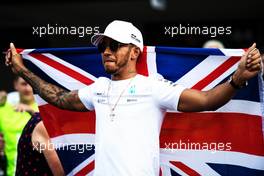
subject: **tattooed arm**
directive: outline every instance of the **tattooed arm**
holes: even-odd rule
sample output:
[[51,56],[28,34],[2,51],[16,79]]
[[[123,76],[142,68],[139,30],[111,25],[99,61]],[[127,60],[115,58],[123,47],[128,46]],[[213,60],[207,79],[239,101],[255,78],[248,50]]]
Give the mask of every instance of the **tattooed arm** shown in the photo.
[[68,91],[52,84],[48,83],[41,79],[25,67],[23,64],[21,56],[17,53],[15,48],[13,44],[11,42],[10,47],[6,55],[6,64],[7,66],[11,66],[12,70],[15,74],[17,74],[27,81],[32,87],[35,91],[38,94],[45,100],[49,103],[53,105],[62,109],[65,109],[75,111],[88,111],[84,105],[82,103],[79,98],[77,90],[73,91]]
[[80,100],[78,95],[78,91],[77,90],[71,91],[70,92],[64,89],[46,82],[41,79],[30,71],[24,68],[19,70],[18,75],[19,75],[23,78],[30,84],[37,94],[38,94],[45,100],[49,103],[53,105],[62,109],[64,109],[76,111],[87,111],[87,110]]

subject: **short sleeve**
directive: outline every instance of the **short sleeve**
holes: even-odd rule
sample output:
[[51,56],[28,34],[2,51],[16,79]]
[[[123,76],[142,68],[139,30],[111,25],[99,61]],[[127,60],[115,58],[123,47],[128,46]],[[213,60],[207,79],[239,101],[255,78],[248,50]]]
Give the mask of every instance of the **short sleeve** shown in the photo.
[[154,81],[153,88],[154,88],[153,95],[155,100],[160,107],[160,108],[164,109],[173,110],[177,110],[180,97],[181,94],[185,88],[185,87],[167,80],[159,78]]
[[81,101],[88,110],[94,110],[93,99],[93,93],[92,89],[93,87],[93,83],[92,85],[84,87],[84,88],[78,90],[78,95]]

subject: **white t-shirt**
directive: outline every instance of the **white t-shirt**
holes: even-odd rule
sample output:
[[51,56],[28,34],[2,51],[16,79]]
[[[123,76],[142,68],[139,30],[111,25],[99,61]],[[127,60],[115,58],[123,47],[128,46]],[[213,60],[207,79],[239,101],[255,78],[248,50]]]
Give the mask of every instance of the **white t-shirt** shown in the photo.
[[[82,102],[88,110],[95,110],[96,114],[96,130],[95,141],[96,145],[95,152],[95,165],[94,176],[153,176],[159,174],[159,136],[164,114],[167,109],[172,110],[177,110],[178,103],[180,95],[184,88],[167,80],[153,77],[147,77],[138,75],[133,78],[125,80],[113,81],[104,77],[99,78],[91,85],[79,90],[78,94]],[[110,115],[111,111],[110,108],[114,107],[117,101],[118,101],[114,111],[114,119]]]

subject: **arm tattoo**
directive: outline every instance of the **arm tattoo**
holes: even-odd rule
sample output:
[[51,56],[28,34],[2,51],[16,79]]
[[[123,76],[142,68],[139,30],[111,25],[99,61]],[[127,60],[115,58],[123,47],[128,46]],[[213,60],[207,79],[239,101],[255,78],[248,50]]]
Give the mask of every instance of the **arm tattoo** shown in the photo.
[[64,89],[46,82],[27,69],[23,68],[18,71],[19,76],[20,76],[26,80],[32,87],[37,94],[38,94],[45,100],[49,103],[53,105],[62,109],[64,109],[76,111],[87,111],[87,110],[82,104],[78,96],[78,91],[72,91],[70,92]]

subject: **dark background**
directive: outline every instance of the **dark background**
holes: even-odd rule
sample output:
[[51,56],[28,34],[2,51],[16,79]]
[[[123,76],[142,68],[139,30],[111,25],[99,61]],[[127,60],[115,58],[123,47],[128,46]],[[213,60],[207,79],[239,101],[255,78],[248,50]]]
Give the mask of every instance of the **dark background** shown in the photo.
[[[78,0],[73,1],[67,0],[54,2],[50,0],[34,2],[25,0],[22,2],[18,1],[0,2],[0,52],[5,51],[11,41],[15,43],[16,47],[21,48],[67,47],[76,47],[91,46],[90,41],[92,34],[81,37],[77,35],[47,35],[40,37],[33,34],[33,27],[50,25],[67,26],[89,26],[93,27],[98,26],[102,33],[107,24],[113,20],[118,19],[132,22],[136,26],[142,31],[145,45],[157,45],[187,47],[202,47],[203,43],[210,39],[217,39],[223,42],[226,48],[246,48],[256,41],[258,48],[264,49],[263,1],[259,0],[244,1],[218,0],[220,1],[206,0],[201,1],[195,0],[176,0],[166,1],[166,8],[162,10],[153,9],[149,0],[90,0],[92,1]],[[232,35],[219,35],[213,38],[208,35],[179,35],[172,37],[165,35],[165,26],[180,26],[178,24],[194,26],[222,26],[224,27],[231,26]],[[8,91],[12,91],[12,75],[9,69],[4,66],[3,58],[0,62],[0,88]]]

